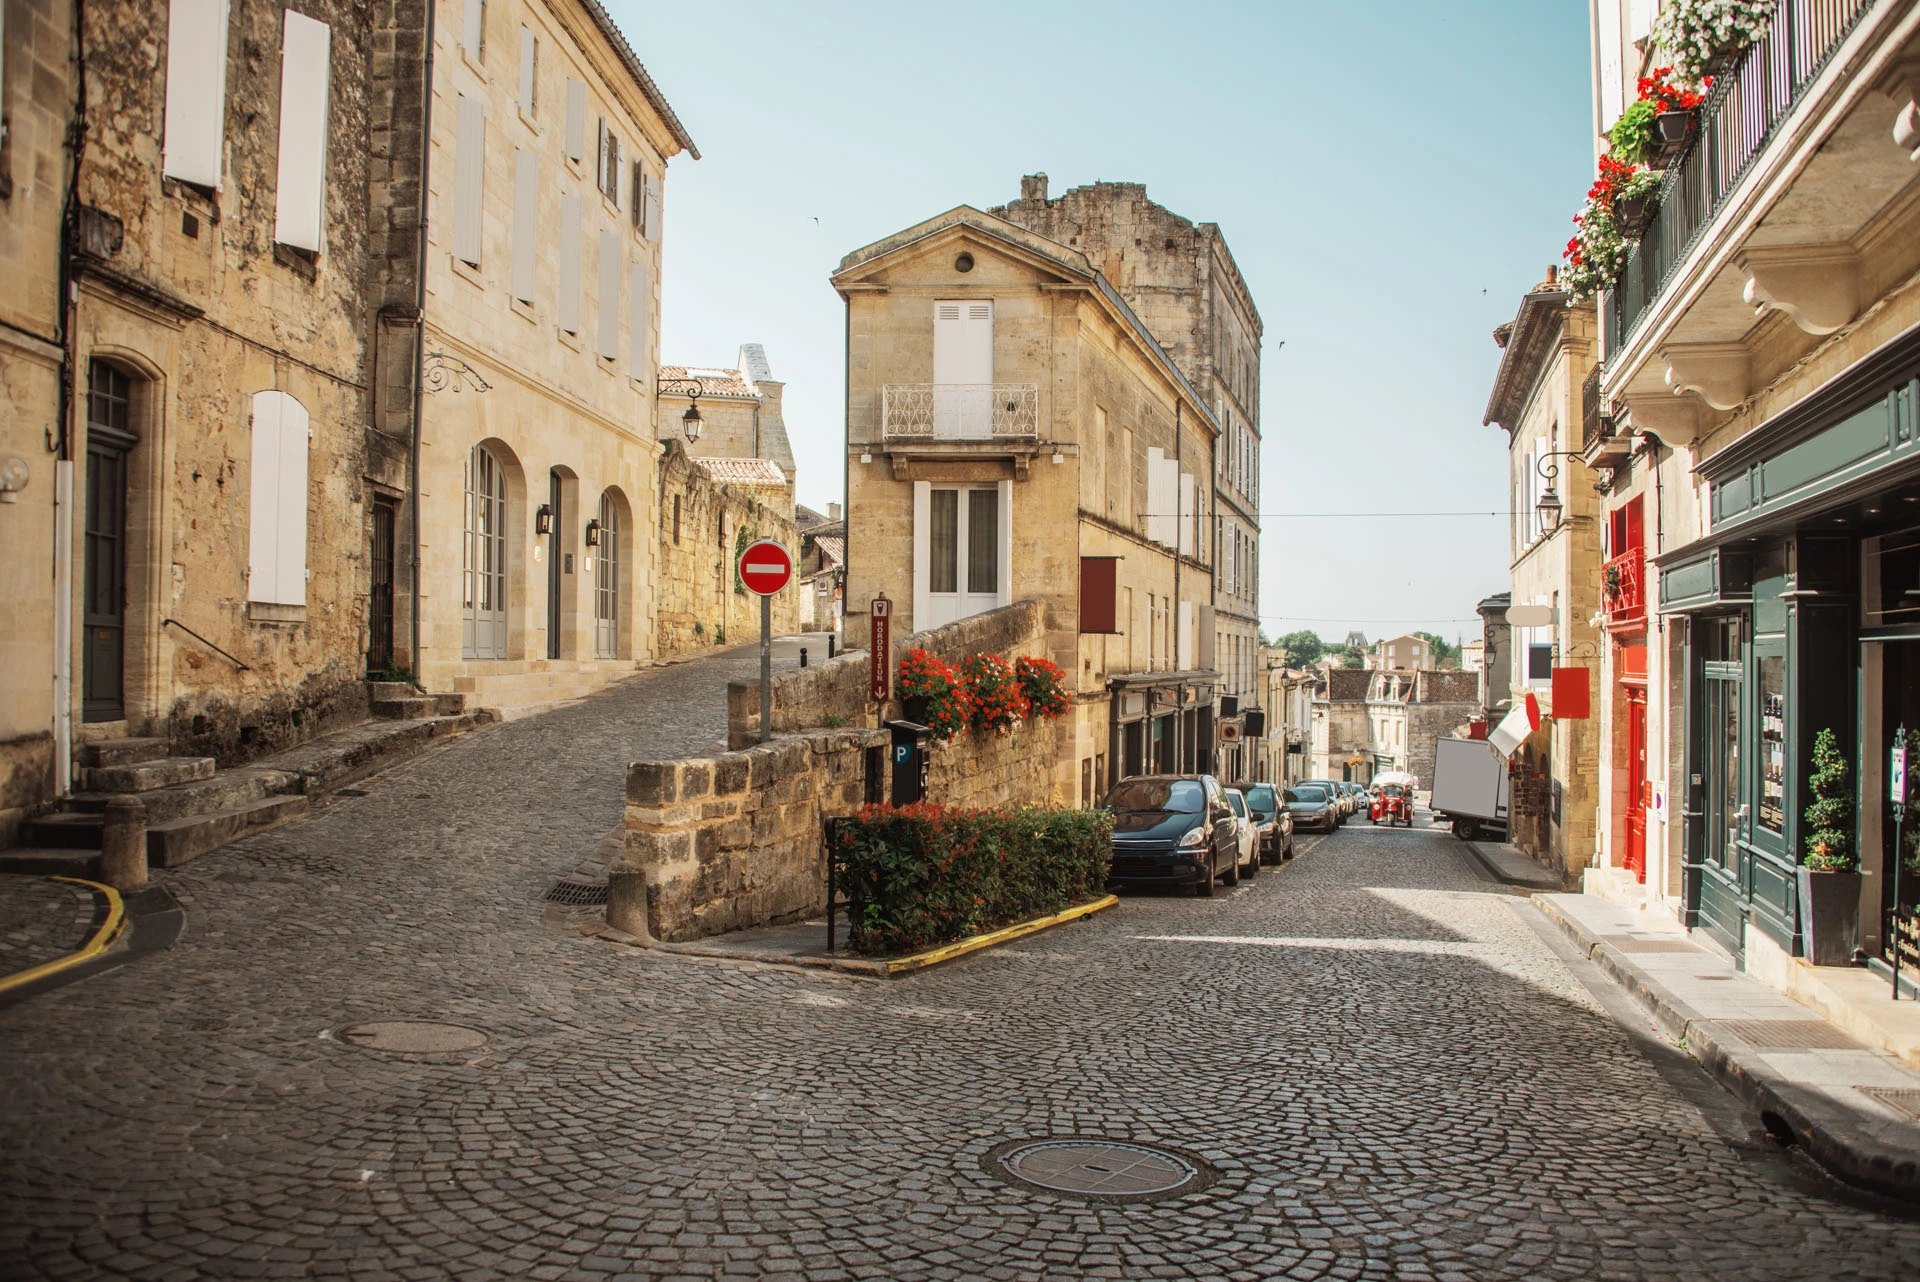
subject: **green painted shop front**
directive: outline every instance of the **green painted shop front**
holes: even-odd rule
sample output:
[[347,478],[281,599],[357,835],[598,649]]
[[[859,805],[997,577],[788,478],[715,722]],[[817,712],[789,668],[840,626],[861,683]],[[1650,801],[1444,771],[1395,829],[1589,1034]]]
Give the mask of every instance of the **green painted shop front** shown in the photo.
[[1673,791],[1683,825],[1686,921],[1741,957],[1757,931],[1794,956],[1804,951],[1797,879],[1814,737],[1831,728],[1854,766],[1857,842],[1867,886],[1861,941],[1871,955],[1885,952],[1892,901],[1892,815],[1884,804],[1886,751],[1898,725],[1920,731],[1920,444],[1915,409],[1920,402],[1920,330],[1915,330],[1698,467],[1708,484],[1709,536],[1660,557],[1660,609],[1681,642],[1685,674],[1685,779]]

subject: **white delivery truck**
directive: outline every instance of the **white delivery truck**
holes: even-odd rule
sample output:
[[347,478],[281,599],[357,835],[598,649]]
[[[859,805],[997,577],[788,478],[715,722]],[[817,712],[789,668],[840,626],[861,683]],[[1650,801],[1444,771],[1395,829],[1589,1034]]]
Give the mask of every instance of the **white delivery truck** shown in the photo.
[[1437,738],[1430,807],[1437,821],[1450,821],[1455,836],[1470,840],[1480,836],[1505,837],[1508,831],[1510,787],[1506,760],[1488,741],[1447,736]]

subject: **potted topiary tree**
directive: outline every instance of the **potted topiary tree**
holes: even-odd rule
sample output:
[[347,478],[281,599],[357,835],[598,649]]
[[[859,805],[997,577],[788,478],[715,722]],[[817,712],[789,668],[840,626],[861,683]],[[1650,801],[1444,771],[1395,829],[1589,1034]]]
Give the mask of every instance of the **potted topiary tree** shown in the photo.
[[1839,751],[1833,729],[1823,729],[1816,735],[1809,788],[1815,800],[1803,812],[1808,828],[1802,860],[1797,872],[1802,926],[1808,959],[1815,965],[1850,965],[1858,945],[1862,878],[1852,836],[1853,804],[1848,764]]

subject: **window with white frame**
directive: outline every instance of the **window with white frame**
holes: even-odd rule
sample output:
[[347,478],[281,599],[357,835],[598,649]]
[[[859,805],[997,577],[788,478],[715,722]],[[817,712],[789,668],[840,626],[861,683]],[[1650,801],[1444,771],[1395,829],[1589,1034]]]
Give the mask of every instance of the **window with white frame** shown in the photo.
[[227,64],[229,19],[229,0],[171,0],[169,10],[163,152],[163,175],[210,190],[221,186],[224,133],[224,92]]
[[289,9],[284,14],[276,190],[275,242],[317,254],[322,249],[330,73],[330,27]]
[[296,398],[275,389],[257,392],[252,399],[249,493],[249,563],[247,599],[252,602],[293,605],[305,605],[308,498],[308,463],[311,437],[310,414]]
[[988,486],[937,486],[927,482],[914,482],[915,628],[932,627],[996,608],[1010,601],[1010,481]]
[[600,193],[617,208],[620,204],[622,159],[621,142],[605,117],[599,117],[596,180]]

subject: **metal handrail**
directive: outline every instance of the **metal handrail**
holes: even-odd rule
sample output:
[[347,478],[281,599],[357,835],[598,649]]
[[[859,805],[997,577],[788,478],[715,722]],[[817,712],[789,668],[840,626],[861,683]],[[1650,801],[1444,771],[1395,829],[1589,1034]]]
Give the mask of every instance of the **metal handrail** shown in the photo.
[[969,440],[1036,439],[1038,435],[1038,384],[1031,383],[955,384],[888,384],[883,386],[882,434],[885,439],[944,439]]
[[[1609,559],[1603,567],[1603,590],[1605,621],[1611,625],[1642,621],[1645,617],[1645,577],[1644,548],[1633,547]],[[1606,587],[1604,575],[1608,571],[1613,571],[1617,586]]]
[[1717,78],[1699,113],[1699,128],[1681,159],[1664,173],[1656,214],[1631,252],[1620,278],[1605,296],[1610,352],[1624,347],[1739,181],[1772,140],[1776,130],[1875,0],[1778,0],[1766,35],[1742,54],[1730,70]]
[[163,620],[163,626],[174,626],[191,636],[234,664],[240,671],[251,671],[250,666],[178,620],[168,617]]

